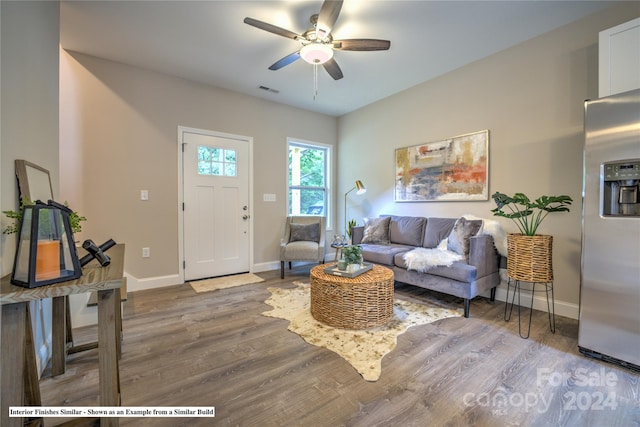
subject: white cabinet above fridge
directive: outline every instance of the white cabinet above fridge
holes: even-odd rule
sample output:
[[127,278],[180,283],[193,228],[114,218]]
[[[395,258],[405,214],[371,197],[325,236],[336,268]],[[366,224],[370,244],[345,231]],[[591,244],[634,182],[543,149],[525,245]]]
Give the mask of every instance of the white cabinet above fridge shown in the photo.
[[599,98],[640,88],[640,17],[633,20],[608,29],[599,33]]

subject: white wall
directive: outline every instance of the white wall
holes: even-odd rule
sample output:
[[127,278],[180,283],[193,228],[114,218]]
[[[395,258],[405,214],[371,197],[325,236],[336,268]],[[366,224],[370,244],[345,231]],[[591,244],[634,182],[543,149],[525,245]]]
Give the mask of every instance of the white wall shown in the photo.
[[[491,199],[485,202],[394,203],[395,149],[443,139],[485,129],[490,131],[490,165],[489,194],[523,192],[531,196],[568,194],[575,200],[571,212],[552,215],[545,220],[539,232],[554,235],[554,282],[558,313],[574,317],[578,315],[580,273],[583,100],[598,96],[597,56],[599,31],[627,20],[637,9],[637,5],[626,4],[597,14],[526,42],[380,101],[340,118],[338,135],[339,145],[338,160],[339,194],[348,190],[356,179],[362,179],[369,191],[363,196],[351,196],[348,201],[349,215],[362,223],[363,217],[385,213],[424,216],[454,217],[467,213],[486,218],[494,218],[489,211],[496,206]],[[507,232],[517,232],[511,221],[500,219]]]
[[[14,160],[19,159],[28,160],[50,170],[55,195],[58,191],[58,62],[59,6],[57,2],[1,2],[2,11],[1,40],[1,60],[1,126],[0,130],[2,161],[2,191],[1,200],[2,210],[17,210],[19,205],[15,175]],[[14,236],[7,237],[2,235],[2,273],[11,273],[15,243]],[[8,224],[7,219],[2,215],[2,229]]]
[[[1,41],[1,105],[0,142],[1,210],[18,210],[19,206],[14,164],[15,159],[25,159],[48,169],[51,174],[54,196],[58,195],[59,172],[58,159],[58,74],[59,2],[13,2],[1,1],[0,5],[1,13],[0,37]],[[36,350],[40,359],[45,361],[50,353],[51,338],[50,333],[51,300],[31,304]],[[0,275],[11,274],[16,242],[14,236],[1,235],[2,262],[0,268]],[[8,223],[3,214],[0,224],[3,230]]]

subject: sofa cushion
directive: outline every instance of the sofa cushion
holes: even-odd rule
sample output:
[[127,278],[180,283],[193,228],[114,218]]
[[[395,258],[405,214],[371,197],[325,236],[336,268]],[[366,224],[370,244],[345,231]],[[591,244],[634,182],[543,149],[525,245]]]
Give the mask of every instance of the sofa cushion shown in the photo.
[[426,248],[433,248],[437,247],[439,243],[449,235],[455,224],[456,220],[455,218],[428,218],[426,224],[423,242],[422,246]]
[[477,233],[482,226],[482,220],[468,220],[463,217],[457,219],[453,228],[448,237],[447,249],[457,253],[466,257],[469,255],[469,238]]
[[318,260],[318,243],[309,241],[298,241],[294,242],[290,242],[284,249],[284,259],[295,260]]
[[[417,274],[424,274],[452,279],[463,282],[470,283],[477,278],[477,269],[475,266],[469,265],[466,261],[462,260],[453,262],[453,264],[449,266],[438,266],[431,268],[425,273],[421,273],[416,271],[411,271]],[[396,266],[407,270],[407,264],[404,258],[404,253],[400,253],[394,256],[394,262]]]
[[393,266],[395,255],[402,254],[415,248],[411,246],[399,245],[394,244],[384,245],[360,244],[363,250],[363,261]]
[[390,223],[390,242],[412,246],[421,246],[424,233],[424,227],[426,222],[426,218],[422,217],[396,216],[392,216]]
[[428,274],[447,278],[463,282],[471,283],[477,278],[477,271],[476,267],[470,265],[463,261],[459,261],[448,267],[436,267],[428,271]]
[[390,243],[389,238],[389,226],[391,217],[384,217],[380,218],[364,218],[365,225],[362,243],[387,245]]
[[290,226],[290,235],[289,242],[304,241],[319,242],[320,238],[320,224],[318,223],[309,224],[291,223]]

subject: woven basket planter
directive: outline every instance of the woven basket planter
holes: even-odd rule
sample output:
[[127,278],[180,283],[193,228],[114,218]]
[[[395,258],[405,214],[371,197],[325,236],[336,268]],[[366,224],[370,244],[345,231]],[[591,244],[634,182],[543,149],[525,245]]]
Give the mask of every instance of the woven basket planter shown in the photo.
[[552,249],[553,237],[549,235],[540,235],[528,236],[520,234],[508,234],[507,239],[508,248],[507,267],[508,274],[511,279],[529,282],[548,283],[553,281],[552,256]]

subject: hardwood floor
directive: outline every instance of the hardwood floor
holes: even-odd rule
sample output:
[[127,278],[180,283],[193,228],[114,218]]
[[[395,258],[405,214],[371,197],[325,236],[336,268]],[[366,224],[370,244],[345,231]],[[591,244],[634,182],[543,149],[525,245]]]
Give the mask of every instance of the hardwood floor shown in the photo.
[[[260,273],[266,282],[206,293],[196,294],[188,284],[130,293],[124,305],[124,337],[120,368],[123,406],[181,407],[186,406],[216,406],[216,418],[120,418],[121,426],[493,426],[506,425],[537,426],[640,426],[639,374],[583,356],[577,351],[577,321],[557,316],[557,332],[551,335],[546,312],[535,312],[529,340],[519,338],[516,314],[509,323],[503,320],[504,303],[481,298],[471,301],[471,318],[451,318],[412,328],[399,337],[397,347],[382,360],[382,377],[376,382],[366,382],[345,360],[327,350],[306,343],[287,329],[287,321],[260,315],[271,308],[264,303],[270,286],[291,287],[294,280],[308,281],[308,267],[300,267],[279,280],[279,271]],[[96,350],[69,356],[65,375],[40,380],[44,406],[97,406],[97,354]],[[462,301],[411,286],[396,284],[396,297],[426,302],[433,298]],[[73,330],[77,342],[94,340],[96,327]],[[47,418],[44,425],[59,425],[63,418]]]

